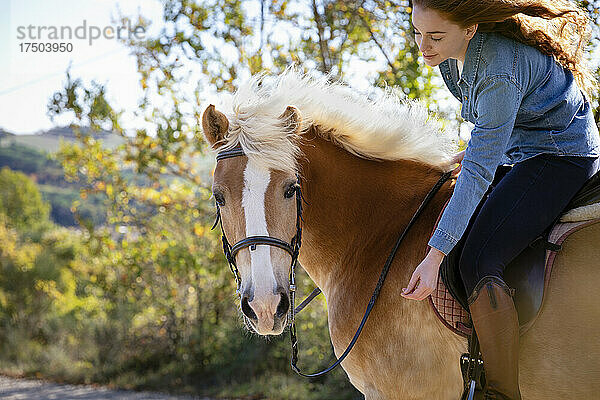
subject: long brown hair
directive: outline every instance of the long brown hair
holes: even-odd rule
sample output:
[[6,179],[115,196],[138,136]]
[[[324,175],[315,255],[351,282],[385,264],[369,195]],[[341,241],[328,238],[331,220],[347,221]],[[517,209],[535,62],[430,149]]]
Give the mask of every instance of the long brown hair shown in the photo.
[[572,72],[577,83],[590,99],[597,89],[597,81],[590,69],[583,52],[589,41],[591,33],[587,12],[568,0],[423,0],[412,0],[413,4],[435,10],[452,22],[464,28],[478,24],[478,30],[484,32],[496,32],[536,48],[545,54],[553,56],[558,63]]

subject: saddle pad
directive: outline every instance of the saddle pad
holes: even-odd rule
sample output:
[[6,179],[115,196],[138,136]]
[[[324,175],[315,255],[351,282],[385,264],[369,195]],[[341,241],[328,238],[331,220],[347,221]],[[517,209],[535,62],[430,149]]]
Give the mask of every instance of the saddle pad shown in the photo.
[[583,206],[572,209],[563,214],[560,218],[560,222],[573,222],[590,220],[600,218],[600,202],[592,204]]
[[459,302],[455,300],[447,289],[442,280],[439,276],[436,289],[429,297],[430,303],[435,313],[443,324],[457,334],[462,336],[467,337],[471,334],[471,327],[470,314],[461,306]]
[[[458,301],[454,299],[439,276],[436,290],[431,294],[429,298],[431,306],[434,312],[443,324],[455,333],[464,337],[468,337],[471,333],[472,327],[468,311],[464,309]],[[548,237],[548,241],[557,245],[561,245],[571,234],[585,227],[596,223],[600,223],[600,217],[596,219],[576,222],[558,223],[552,228]],[[524,334],[534,323],[543,305],[546,289],[550,280],[553,263],[556,257],[557,252],[552,250],[547,250],[546,255],[543,296],[541,304],[534,318],[520,327],[520,335]]]

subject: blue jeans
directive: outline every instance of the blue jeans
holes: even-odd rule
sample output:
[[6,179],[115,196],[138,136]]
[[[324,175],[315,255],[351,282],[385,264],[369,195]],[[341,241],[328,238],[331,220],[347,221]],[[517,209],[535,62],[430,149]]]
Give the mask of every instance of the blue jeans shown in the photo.
[[559,156],[551,154],[541,154],[516,164],[508,172],[501,166],[496,171],[493,183],[472,217],[459,264],[461,276],[465,286],[467,296],[470,296],[478,282],[487,275],[503,279],[504,268],[530,244],[555,222],[573,197],[584,184],[600,167],[600,158],[568,156]]

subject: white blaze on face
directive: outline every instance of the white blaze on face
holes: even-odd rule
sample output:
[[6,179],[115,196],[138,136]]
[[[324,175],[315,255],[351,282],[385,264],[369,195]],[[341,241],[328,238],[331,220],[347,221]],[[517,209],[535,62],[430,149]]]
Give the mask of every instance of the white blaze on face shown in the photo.
[[[254,290],[254,298],[249,304],[258,316],[259,328],[269,329],[273,327],[273,320],[280,297],[274,294],[276,283],[270,253],[270,246],[264,245],[257,245],[255,250],[248,249],[251,259],[251,273]],[[270,171],[259,167],[249,160],[244,173],[244,187],[242,193],[242,206],[244,210],[246,227],[246,237],[255,236],[269,236],[265,212],[265,196],[270,180]]]

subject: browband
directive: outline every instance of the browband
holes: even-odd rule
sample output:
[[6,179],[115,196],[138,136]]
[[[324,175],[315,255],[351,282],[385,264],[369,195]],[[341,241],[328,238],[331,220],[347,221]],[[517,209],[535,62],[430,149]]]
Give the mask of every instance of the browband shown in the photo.
[[216,159],[217,163],[218,161],[223,159],[230,158],[238,156],[244,156],[245,154],[242,148],[240,147],[235,147],[235,148],[228,150],[220,151],[217,155]]

